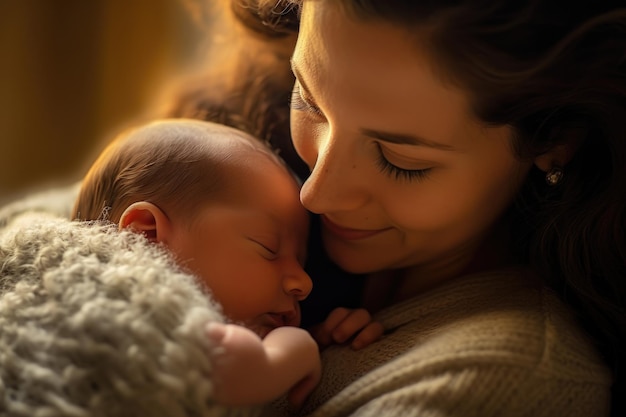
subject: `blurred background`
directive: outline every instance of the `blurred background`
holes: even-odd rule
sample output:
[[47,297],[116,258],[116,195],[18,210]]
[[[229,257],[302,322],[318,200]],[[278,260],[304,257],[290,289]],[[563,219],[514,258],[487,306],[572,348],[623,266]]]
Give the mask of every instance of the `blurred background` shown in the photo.
[[89,165],[117,130],[144,114],[161,91],[162,84],[191,65],[200,35],[180,0],[0,0],[0,205],[30,192],[71,183],[80,179]]

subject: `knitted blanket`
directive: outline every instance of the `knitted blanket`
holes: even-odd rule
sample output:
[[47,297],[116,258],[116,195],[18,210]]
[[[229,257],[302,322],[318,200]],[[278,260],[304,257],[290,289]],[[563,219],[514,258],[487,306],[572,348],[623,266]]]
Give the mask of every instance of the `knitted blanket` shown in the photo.
[[[207,292],[198,286],[194,277],[179,269],[166,250],[131,232],[120,232],[113,226],[73,222],[56,214],[37,211],[37,204],[32,202],[0,211],[0,416],[93,417],[114,417],[256,415],[256,409],[230,409],[213,404],[212,358],[218,351],[205,336],[204,328],[210,320],[224,321],[219,309]],[[62,192],[59,199],[68,201]]]

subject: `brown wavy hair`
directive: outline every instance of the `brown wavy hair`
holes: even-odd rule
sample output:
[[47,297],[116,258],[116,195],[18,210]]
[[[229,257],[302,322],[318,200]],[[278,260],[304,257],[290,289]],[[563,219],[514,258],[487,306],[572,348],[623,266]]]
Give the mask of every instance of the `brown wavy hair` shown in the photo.
[[291,71],[289,61],[297,38],[298,16],[294,13],[283,13],[268,2],[261,5],[257,1],[237,0],[181,0],[192,14],[200,27],[206,31],[206,38],[198,53],[200,63],[171,85],[163,95],[163,104],[158,112],[161,117],[182,117],[208,120],[239,128],[264,141],[280,151],[281,156],[302,179],[308,174],[308,169],[298,156],[291,141],[288,104],[295,79]]

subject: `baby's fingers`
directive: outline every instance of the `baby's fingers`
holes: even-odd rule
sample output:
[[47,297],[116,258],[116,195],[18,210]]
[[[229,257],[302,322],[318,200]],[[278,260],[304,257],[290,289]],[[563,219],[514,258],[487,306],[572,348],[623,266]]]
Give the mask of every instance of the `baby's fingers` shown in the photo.
[[345,342],[349,339],[356,335],[366,328],[372,320],[371,316],[367,310],[363,309],[357,309],[353,310],[350,310],[348,314],[344,314],[342,321],[336,325],[332,333],[332,337],[335,342],[340,344]]
[[374,321],[367,325],[355,338],[351,343],[351,347],[356,350],[362,349],[367,346],[381,338],[384,332],[384,329],[381,323]]

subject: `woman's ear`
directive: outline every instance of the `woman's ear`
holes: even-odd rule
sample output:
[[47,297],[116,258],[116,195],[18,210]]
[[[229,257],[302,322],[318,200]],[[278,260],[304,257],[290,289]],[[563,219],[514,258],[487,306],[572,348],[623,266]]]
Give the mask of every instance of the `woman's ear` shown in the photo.
[[144,234],[150,241],[155,242],[167,243],[169,237],[171,232],[171,225],[170,221],[163,211],[155,205],[145,201],[141,201],[132,204],[124,210],[120,218],[119,225],[119,230],[129,228],[134,231]]
[[555,145],[547,151],[535,157],[534,164],[542,171],[547,172],[556,167],[559,168],[564,168],[570,161],[581,146],[587,134],[587,130],[580,128],[572,128],[567,130],[562,136],[567,141]]

